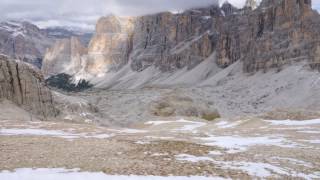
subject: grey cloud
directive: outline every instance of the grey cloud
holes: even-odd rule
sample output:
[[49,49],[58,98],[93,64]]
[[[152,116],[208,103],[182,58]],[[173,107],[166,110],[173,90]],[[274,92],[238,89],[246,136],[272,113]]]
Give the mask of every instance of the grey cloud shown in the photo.
[[[181,11],[189,8],[209,5],[217,2],[218,0],[0,0],[0,20],[14,19],[27,20],[42,26],[56,26],[60,25],[63,26],[67,25],[72,26],[76,26],[93,30],[96,20],[100,17],[111,13],[119,15],[139,15],[164,11]],[[227,0],[230,2],[239,7],[243,6],[245,0]],[[316,7],[320,4],[319,0],[314,0]],[[219,0],[221,3],[225,0]]]

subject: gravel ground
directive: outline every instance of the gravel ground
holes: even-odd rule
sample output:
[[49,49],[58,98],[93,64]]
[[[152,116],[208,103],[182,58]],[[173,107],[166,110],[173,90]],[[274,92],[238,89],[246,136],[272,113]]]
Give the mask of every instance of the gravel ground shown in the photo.
[[320,145],[318,141],[320,133],[320,124],[317,120],[309,121],[303,121],[297,126],[297,121],[283,121],[282,125],[275,125],[276,122],[257,119],[240,119],[232,121],[221,119],[214,122],[197,121],[173,118],[160,121],[151,121],[144,123],[138,123],[130,128],[105,127],[87,124],[77,124],[62,122],[21,121],[1,120],[0,143],[0,170],[13,170],[19,168],[63,168],[70,169],[79,168],[83,171],[98,172],[103,172],[107,174],[136,175],[149,175],[166,176],[170,175],[181,176],[195,175],[204,176],[215,176],[232,178],[249,179],[254,177],[261,178],[315,179],[320,177]]

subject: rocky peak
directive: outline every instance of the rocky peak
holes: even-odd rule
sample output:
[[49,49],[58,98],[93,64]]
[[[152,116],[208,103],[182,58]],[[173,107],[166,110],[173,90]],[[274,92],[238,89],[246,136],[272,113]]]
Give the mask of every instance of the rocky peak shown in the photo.
[[228,16],[232,14],[238,10],[238,9],[231,4],[227,1],[225,2],[224,2],[222,6],[221,7],[221,8],[224,13],[224,15]]
[[255,0],[246,0],[245,7],[245,8],[249,8],[253,10],[257,8],[257,1]]
[[80,69],[81,69],[82,57],[83,55],[87,54],[87,49],[81,42],[78,37],[72,37],[69,39],[63,39],[57,40],[53,47],[49,48],[46,53],[43,62],[42,71],[46,76],[53,75],[61,73],[66,73],[73,74]]
[[119,20],[116,16],[112,15],[104,17],[103,17],[98,20],[96,27],[96,33],[100,34],[103,33],[116,33],[121,32],[121,25]]

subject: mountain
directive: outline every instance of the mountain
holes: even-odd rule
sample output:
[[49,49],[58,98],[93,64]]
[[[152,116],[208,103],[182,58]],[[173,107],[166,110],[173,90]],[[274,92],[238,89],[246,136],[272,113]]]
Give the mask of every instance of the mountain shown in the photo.
[[92,33],[88,32],[84,32],[79,30],[70,29],[66,27],[50,27],[45,29],[41,29],[35,25],[31,23],[24,21],[7,21],[0,23],[0,53],[7,55],[14,59],[18,59],[36,66],[36,67],[41,68],[43,59],[47,49],[53,46],[56,40],[64,39],[68,39],[72,37],[78,37],[83,44],[87,45],[92,37]]
[[15,59],[19,59],[32,64],[40,68],[41,67],[42,59],[46,49],[51,46],[54,40],[46,36],[46,34],[41,31],[38,27],[32,24],[27,22],[11,21],[5,22],[0,22],[0,53],[7,55]]
[[49,38],[58,39],[67,39],[73,37],[78,37],[83,44],[87,45],[92,37],[93,33],[91,32],[78,29],[71,28],[65,27],[48,27],[40,30],[45,33]]
[[[64,60],[71,66],[81,59],[81,67],[75,67],[73,71],[69,71],[70,68],[64,68],[62,72],[74,75],[76,80],[83,79],[89,80],[98,87],[105,88],[136,88],[150,85],[177,84],[199,84],[212,76],[237,63],[241,65],[242,73],[255,74],[259,72],[267,72],[273,70],[279,71],[293,64],[302,63],[310,70],[319,69],[319,34],[320,18],[318,13],[311,8],[311,0],[282,0],[278,1],[270,0],[263,0],[258,8],[254,6],[254,1],[249,1],[244,9],[237,9],[226,2],[221,8],[215,5],[205,8],[192,9],[179,14],[173,14],[168,12],[138,17],[122,17],[110,16],[101,18],[97,24],[95,34],[88,45],[88,52],[77,59],[71,58]],[[43,64],[61,59],[58,54],[51,54],[49,61],[45,59]],[[61,69],[54,71],[54,66],[60,66],[60,62],[50,67],[52,74],[62,73]]]
[[42,69],[43,73],[47,75],[58,73],[62,73],[66,71],[70,73],[75,73],[80,69],[82,68],[82,56],[86,54],[87,54],[87,48],[83,46],[80,40],[76,37],[72,37],[71,39],[60,39],[56,41],[53,47],[47,49],[44,59],[45,59],[45,63],[43,64]]

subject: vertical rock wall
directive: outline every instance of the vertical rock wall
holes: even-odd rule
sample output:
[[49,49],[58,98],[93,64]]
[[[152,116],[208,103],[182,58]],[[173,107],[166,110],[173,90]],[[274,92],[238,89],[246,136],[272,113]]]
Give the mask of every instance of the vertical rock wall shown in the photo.
[[28,111],[40,116],[45,119],[49,117],[56,116],[58,113],[53,104],[53,99],[52,95],[50,91],[44,84],[43,77],[40,72],[39,72],[28,65],[21,62],[10,60],[5,56],[0,55],[0,99],[6,99],[11,101]]

